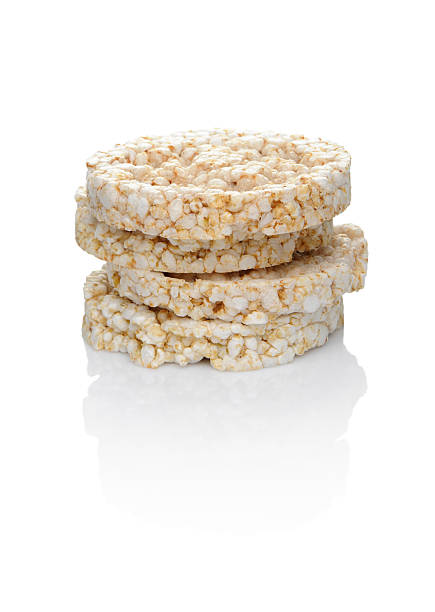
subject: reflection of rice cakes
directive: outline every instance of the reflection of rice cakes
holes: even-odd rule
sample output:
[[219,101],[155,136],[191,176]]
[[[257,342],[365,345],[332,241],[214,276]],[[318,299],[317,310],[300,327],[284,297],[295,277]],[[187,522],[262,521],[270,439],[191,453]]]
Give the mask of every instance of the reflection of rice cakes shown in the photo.
[[97,349],[127,352],[132,360],[143,366],[153,368],[168,362],[174,362],[180,365],[197,362],[204,358],[209,359],[212,366],[221,370],[249,370],[287,363],[293,360],[294,356],[325,343],[329,334],[342,324],[343,312],[341,299],[334,303],[320,308],[314,313],[298,313],[281,317],[262,325],[233,324],[216,320],[195,321],[187,317],[179,317],[163,309],[152,310],[144,305],[137,305],[126,298],[118,297],[108,284],[105,271],[90,274],[85,287],[86,300],[83,333],[87,342]]
[[364,372],[343,344],[343,331],[336,331],[321,350],[311,351],[287,368],[270,368],[249,372],[219,372],[209,367],[205,361],[187,368],[170,365],[153,370],[136,367],[122,355],[96,351],[87,345],[88,375],[93,377],[83,404],[86,431],[98,441],[99,471],[104,494],[108,501],[129,512],[168,526],[192,525],[215,529],[260,530],[270,528],[271,524],[289,527],[318,515],[345,489],[349,458],[346,433],[355,404],[367,389]]
[[350,156],[341,146],[321,140],[282,134],[245,133],[226,130],[189,132],[160,137],[144,137],[96,154],[88,161],[87,188],[91,208],[96,217],[109,225],[128,230],[139,230],[152,236],[174,239],[213,240],[223,238],[241,230],[254,234],[260,232],[268,236],[294,232],[323,223],[343,211],[350,204]]
[[219,319],[250,324],[264,323],[271,318],[294,312],[315,312],[320,306],[333,302],[345,293],[358,290],[363,287],[367,266],[367,244],[360,229],[352,225],[336,226],[330,245],[311,253],[297,256],[291,263],[262,270],[227,274],[195,275],[172,275],[154,272],[121,268],[111,265],[107,266],[109,281],[120,295],[140,304],[168,309],[180,316],[187,316],[193,319]]
[[213,241],[171,240],[146,235],[139,231],[128,231],[109,226],[98,221],[89,210],[86,192],[79,188],[76,198],[79,205],[76,212],[76,239],[79,246],[88,253],[106,261],[123,267],[177,273],[221,273],[274,266],[291,261],[295,252],[306,252],[327,245],[332,235],[332,221],[326,221],[321,225],[290,234],[284,234],[268,237],[262,234],[246,239],[246,232],[238,236],[234,234],[227,238]]

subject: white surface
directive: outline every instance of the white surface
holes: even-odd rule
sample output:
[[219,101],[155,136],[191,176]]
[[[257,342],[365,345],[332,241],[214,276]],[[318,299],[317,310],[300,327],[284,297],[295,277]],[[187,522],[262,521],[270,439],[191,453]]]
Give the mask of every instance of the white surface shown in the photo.
[[[38,2],[7,5],[2,21],[3,94],[2,99],[2,346],[4,380],[1,419],[1,609],[7,611],[197,611],[292,610],[299,611],[434,610],[434,534],[433,265],[434,205],[433,36],[429,2],[289,3],[280,2],[78,3]],[[346,298],[345,336],[335,335],[329,344],[288,366],[246,374],[221,374],[202,364],[184,369],[139,370],[124,357],[88,352],[81,341],[82,285],[86,273],[101,265],[74,246],[74,192],[84,178],[84,161],[93,151],[141,134],[215,126],[281,130],[323,136],[345,145],[353,154],[353,204],[341,218],[362,225],[370,243],[370,262],[366,290]]]

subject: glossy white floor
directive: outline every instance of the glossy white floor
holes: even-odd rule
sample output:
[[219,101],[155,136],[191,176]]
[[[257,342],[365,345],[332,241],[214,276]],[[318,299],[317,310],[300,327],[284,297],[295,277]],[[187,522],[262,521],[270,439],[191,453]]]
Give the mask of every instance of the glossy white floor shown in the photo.
[[[2,328],[3,382],[0,433],[2,500],[0,508],[1,609],[7,611],[257,611],[432,611],[435,539],[433,353],[433,150],[434,128],[429,83],[430,21],[417,1],[411,14],[390,3],[368,3],[360,14],[341,2],[292,7],[272,2],[266,14],[260,4],[246,31],[242,5],[223,3],[232,16],[187,2],[167,7],[136,4],[134,20],[113,3],[77,3],[64,22],[49,1],[27,6],[25,23],[17,9],[10,7],[11,27],[6,34],[10,99],[3,114],[2,183],[3,324]],[[101,264],[74,246],[74,189],[84,180],[84,160],[96,150],[137,135],[186,128],[236,126],[302,132],[342,142],[353,154],[353,203],[338,221],[362,225],[371,247],[366,290],[345,298],[345,331],[334,334],[327,345],[286,366],[250,373],[218,373],[204,363],[184,368],[169,365],[151,372],[132,365],[124,355],[101,354],[87,348],[80,337],[84,275]],[[260,86],[266,77],[282,87],[272,93]],[[293,24],[310,22],[310,45],[305,45],[307,30]],[[146,51],[154,48],[153,69],[148,69]],[[244,58],[242,71],[235,68],[236,58]],[[253,45],[253,28],[263,43]],[[170,40],[166,51],[157,43]]]

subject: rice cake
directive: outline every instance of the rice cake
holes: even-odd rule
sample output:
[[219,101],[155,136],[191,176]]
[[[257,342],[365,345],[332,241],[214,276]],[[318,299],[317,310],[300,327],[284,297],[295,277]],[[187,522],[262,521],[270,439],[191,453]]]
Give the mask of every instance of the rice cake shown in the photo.
[[357,291],[363,287],[367,268],[367,244],[361,229],[353,225],[336,226],[331,243],[310,254],[297,255],[291,263],[261,270],[226,274],[175,275],[138,270],[131,270],[112,265],[106,265],[109,281],[119,295],[139,304],[168,309],[181,317],[187,316],[194,320],[207,319],[217,319],[248,324],[259,324],[279,316],[295,312],[313,313],[322,305],[332,302],[347,292]]
[[97,152],[87,163],[87,188],[93,213],[101,221],[120,229],[141,231],[146,234],[170,239],[207,240],[222,239],[240,231],[255,235],[259,232],[267,236],[297,232],[308,227],[318,226],[343,211],[350,204],[350,156],[343,147],[320,139],[310,139],[303,136],[272,133],[251,133],[226,130],[185,132],[159,137],[142,137],[104,152]]
[[213,367],[220,370],[249,370],[287,363],[293,360],[294,356],[325,343],[329,334],[343,324],[343,306],[341,298],[330,304],[321,307],[314,313],[298,313],[281,317],[262,325],[250,325],[227,323],[220,321],[195,321],[185,317],[179,317],[163,309],[152,309],[143,305],[137,305],[126,298],[119,297],[113,290],[104,271],[91,273],[85,284],[85,314],[83,324],[83,334],[86,341],[97,350],[105,350],[127,352],[132,360],[145,367],[154,368],[169,362],[185,365],[207,358]]
[[90,210],[86,191],[81,187],[75,196],[78,204],[76,215],[76,241],[82,249],[98,258],[122,267],[176,273],[221,273],[269,267],[292,261],[293,252],[302,252],[311,251],[328,244],[332,235],[332,221],[327,221],[318,226],[297,232],[268,237],[260,233],[248,240],[236,240],[246,234],[234,234],[227,238],[214,241],[174,240],[148,236],[138,231],[128,231],[112,227],[96,219]]

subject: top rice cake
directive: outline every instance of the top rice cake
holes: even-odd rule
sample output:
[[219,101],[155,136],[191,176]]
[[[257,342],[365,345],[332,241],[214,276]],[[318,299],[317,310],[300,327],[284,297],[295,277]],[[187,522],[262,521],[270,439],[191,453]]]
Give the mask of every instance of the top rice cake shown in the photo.
[[148,235],[180,240],[218,240],[241,231],[269,236],[295,232],[321,224],[343,211],[350,204],[350,156],[343,147],[320,139],[310,139],[303,136],[268,133],[249,133],[224,130],[194,132],[190,131],[159,137],[143,137],[94,155],[87,163],[87,188],[90,209],[98,220],[121,229],[144,232]]

